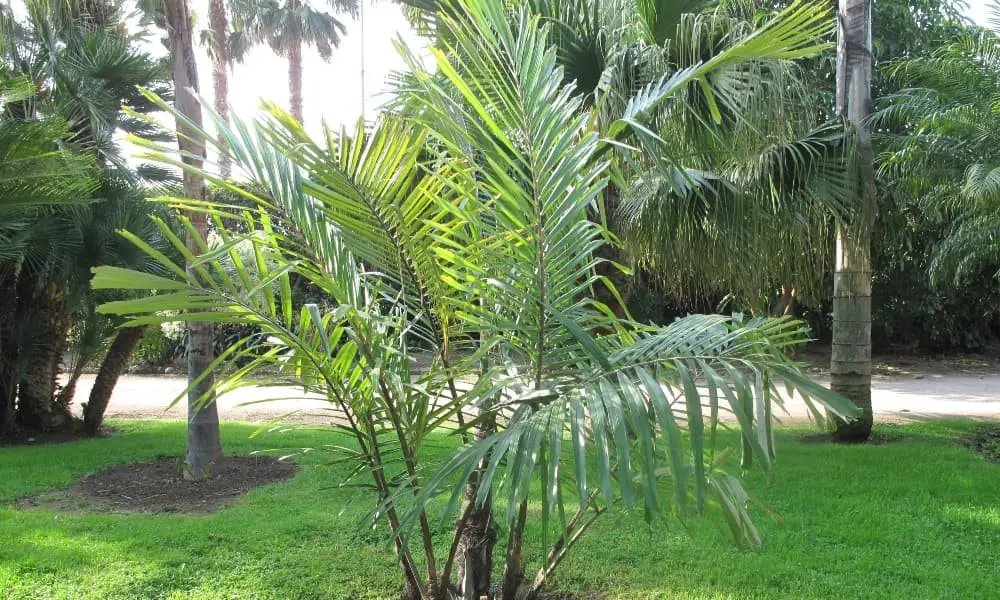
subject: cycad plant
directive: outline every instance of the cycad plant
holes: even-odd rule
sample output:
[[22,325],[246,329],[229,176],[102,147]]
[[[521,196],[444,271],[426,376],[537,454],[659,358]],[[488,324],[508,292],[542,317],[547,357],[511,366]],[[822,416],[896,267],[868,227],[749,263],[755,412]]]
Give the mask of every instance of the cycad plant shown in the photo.
[[[801,4],[702,62],[653,82],[631,101],[603,140],[557,65],[549,28],[529,7],[465,0],[437,17],[448,46],[434,51],[435,72],[415,66],[409,117],[385,115],[372,125],[311,140],[297,120],[273,107],[253,126],[216,120],[239,167],[256,185],[231,189],[246,196],[256,208],[174,198],[175,207],[212,217],[219,237],[196,258],[177,240],[192,269],[155,255],[169,277],[109,267],[97,268],[94,287],[156,291],[143,299],[104,304],[103,312],[130,316],[133,327],[179,319],[250,323],[260,330],[219,355],[215,366],[230,366],[215,384],[219,392],[264,381],[295,386],[328,399],[337,425],[353,442],[336,450],[374,492],[372,515],[385,521],[402,569],[407,598],[473,597],[466,580],[484,581],[491,595],[489,563],[463,556],[463,530],[484,507],[504,530],[503,572],[496,598],[534,598],[593,521],[610,510],[627,510],[650,520],[716,512],[742,547],[761,541],[747,512],[747,497],[717,433],[726,413],[740,423],[741,466],[769,468],[773,461],[772,412],[781,401],[777,386],[786,385],[845,418],[853,414],[850,403],[804,378],[783,351],[806,338],[804,328],[793,320],[694,315],[663,328],[622,319],[595,298],[595,289],[614,286],[597,273],[607,230],[588,216],[608,183],[608,154],[613,144],[625,144],[658,104],[683,101],[686,86],[729,64],[820,49],[826,11]],[[427,449],[442,432],[452,431],[459,446],[442,464],[428,463]],[[292,273],[326,294],[322,304],[297,304],[291,290]],[[528,573],[527,519],[541,519],[541,552]],[[169,148],[148,144],[157,159],[189,170]],[[413,363],[417,346],[432,357],[420,370]],[[181,317],[164,311],[195,310]]]

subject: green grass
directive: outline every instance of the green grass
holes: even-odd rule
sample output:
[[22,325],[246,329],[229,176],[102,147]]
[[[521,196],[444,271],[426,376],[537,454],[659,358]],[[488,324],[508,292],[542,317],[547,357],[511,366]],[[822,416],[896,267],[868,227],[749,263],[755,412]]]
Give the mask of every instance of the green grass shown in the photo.
[[[612,598],[995,598],[1000,583],[1000,465],[989,463],[953,442],[975,425],[962,422],[937,422],[893,428],[903,439],[890,444],[848,447],[798,442],[802,429],[780,432],[778,465],[768,478],[752,474],[747,484],[756,497],[780,515],[780,522],[757,510],[764,549],[740,553],[707,521],[696,522],[686,531],[674,522],[650,527],[621,513],[605,516],[562,566],[554,587],[563,592],[605,592]],[[398,588],[397,567],[381,533],[359,525],[369,506],[365,492],[330,488],[343,468],[324,465],[325,457],[315,453],[296,458],[304,467],[291,483],[257,489],[233,506],[207,516],[83,514],[15,510],[8,501],[19,496],[69,484],[80,475],[110,465],[182,454],[184,440],[183,423],[158,421],[115,422],[122,436],[46,447],[0,448],[0,598],[393,598]],[[335,442],[335,435],[319,431],[296,431],[250,440],[251,425],[224,425],[226,451],[235,455],[270,446],[303,447]],[[537,554],[537,539],[530,540],[529,550]]]

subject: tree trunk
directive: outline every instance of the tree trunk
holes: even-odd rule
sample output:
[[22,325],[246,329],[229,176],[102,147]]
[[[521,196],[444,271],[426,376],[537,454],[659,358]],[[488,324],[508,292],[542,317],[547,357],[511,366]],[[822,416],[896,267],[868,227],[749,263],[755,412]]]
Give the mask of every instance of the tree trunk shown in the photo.
[[301,41],[296,40],[292,45],[288,52],[289,74],[290,112],[300,123],[304,122],[302,91],[303,79],[302,50]]
[[[225,4],[224,0],[210,0],[209,9],[209,18],[213,41],[212,66],[214,101],[214,109],[225,122],[229,124],[228,83],[228,68],[229,64],[228,43],[228,27]],[[219,171],[222,178],[229,178],[232,170],[232,161],[227,152],[227,145],[224,136],[218,135],[219,153]]]
[[523,550],[523,540],[527,514],[527,500],[520,505],[515,522],[511,524],[511,528],[508,535],[508,545],[503,574],[499,592],[500,600],[521,600],[527,590],[524,577],[525,569]]
[[851,123],[857,136],[860,183],[856,215],[850,223],[837,223],[837,251],[834,278],[833,319],[833,340],[831,352],[831,389],[841,393],[862,409],[862,416],[855,422],[838,422],[835,434],[836,440],[859,442],[867,440],[870,435],[873,421],[871,398],[871,229],[875,213],[874,155],[868,121],[872,110],[871,89],[871,0],[839,0],[837,76],[837,111]]
[[[214,393],[214,377],[209,368],[213,360],[213,327],[211,323],[188,322],[188,377],[191,388],[188,394],[188,435],[184,474],[184,478],[195,480],[210,477],[213,464],[222,456],[218,414]],[[164,7],[171,45],[171,57],[176,109],[198,128],[202,128],[202,112],[196,96],[198,88],[197,68],[191,35],[190,16],[186,0],[166,0]],[[178,145],[185,162],[199,169],[203,166],[205,151],[204,143],[192,128],[178,120]],[[198,238],[207,239],[208,225],[206,214],[193,212],[187,215],[197,236],[188,235],[187,244],[189,251],[196,255],[202,253]],[[206,197],[204,180],[188,171],[183,172],[183,189],[186,197],[203,201]],[[188,273],[196,273],[192,266],[187,265]],[[203,375],[203,379],[195,385],[195,380]]]
[[[471,477],[467,486],[462,513],[468,510],[465,525],[460,534],[456,553],[457,577],[456,586],[459,600],[477,600],[490,594],[492,581],[493,553],[497,538],[497,528],[492,516],[492,495],[488,496],[484,505],[470,507],[479,493],[481,471],[485,469],[489,459],[488,455],[480,464],[480,470]],[[496,431],[495,418],[486,419],[476,431],[476,438],[481,441]]]
[[14,331],[14,319],[17,306],[17,281],[9,265],[0,265],[0,437],[12,437],[16,429],[15,408],[17,381],[18,348],[13,339]]
[[21,357],[24,362],[19,385],[18,422],[27,429],[52,430],[61,428],[72,422],[68,407],[56,402],[57,378],[70,324],[69,316],[65,312],[65,300],[63,292],[55,282],[38,282],[32,286],[32,294],[23,296],[18,312],[18,318],[30,322],[31,332],[30,342],[21,348]]
[[114,388],[120,375],[126,371],[132,354],[148,328],[144,327],[124,327],[119,329],[102,362],[90,394],[88,401],[84,407],[84,431],[90,435],[94,435],[98,433],[103,422],[104,416]]

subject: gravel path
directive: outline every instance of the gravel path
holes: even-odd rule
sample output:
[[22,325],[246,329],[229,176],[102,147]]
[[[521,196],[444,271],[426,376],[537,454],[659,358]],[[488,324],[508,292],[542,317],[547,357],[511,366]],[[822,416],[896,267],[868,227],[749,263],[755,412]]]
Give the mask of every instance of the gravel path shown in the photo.
[[[873,405],[878,422],[897,422],[954,417],[1000,420],[1000,374],[944,374],[880,376],[873,379]],[[219,399],[220,417],[224,419],[258,422],[270,420],[294,412],[287,420],[302,423],[329,423],[335,419],[336,413],[323,399],[303,398],[301,392],[292,388],[272,387],[243,388]],[[186,377],[161,375],[153,376],[130,375],[120,378],[107,412],[107,418],[185,418],[186,408],[183,402],[169,408],[172,400],[185,390]],[[778,413],[784,423],[801,423],[809,420],[805,404],[794,398],[786,401],[787,415]],[[85,400],[93,383],[93,376],[83,376],[75,397]],[[818,381],[826,383],[820,375]]]

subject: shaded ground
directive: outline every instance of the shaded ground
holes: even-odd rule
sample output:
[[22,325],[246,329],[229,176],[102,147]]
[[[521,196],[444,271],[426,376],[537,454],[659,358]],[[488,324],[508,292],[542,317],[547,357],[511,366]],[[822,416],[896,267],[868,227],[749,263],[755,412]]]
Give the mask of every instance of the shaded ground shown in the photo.
[[[600,517],[560,566],[551,591],[576,600],[758,600],[869,599],[995,600],[1000,586],[1000,468],[955,441],[982,427],[981,423],[929,421],[899,426],[877,425],[875,429],[903,437],[894,443],[852,446],[800,443],[805,427],[777,430],[778,459],[768,475],[754,469],[743,482],[757,501],[750,509],[765,545],[758,551],[738,552],[725,534],[722,518],[714,511],[683,526],[673,519],[646,524],[640,510],[630,515],[621,506]],[[314,599],[385,600],[398,597],[401,577],[384,522],[373,528],[368,518],[376,500],[372,492],[341,484],[354,467],[323,448],[351,444],[347,436],[328,430],[285,429],[250,439],[257,425],[223,423],[224,449],[235,455],[272,447],[283,456],[303,447],[317,450],[293,457],[302,470],[288,483],[257,488],[224,509],[195,517],[171,513],[111,514],[18,509],[10,500],[71,484],[82,476],[119,464],[181,455],[186,438],[184,421],[115,421],[121,435],[67,444],[0,448],[0,598],[11,600],[46,598],[96,599],[253,600]],[[524,546],[533,569],[541,552],[541,503],[533,502]],[[428,469],[448,455],[458,442],[456,436],[434,435],[427,445]],[[431,505],[431,523],[442,524],[437,551],[447,553],[446,532],[455,515],[443,521],[446,498]],[[733,432],[719,432],[722,446],[739,448]],[[726,462],[737,473],[738,449]]]
[[986,426],[973,431],[964,441],[968,446],[988,460],[994,462],[1000,463],[1000,427],[996,426]]
[[143,512],[210,513],[227,504],[248,491],[266,484],[284,482],[292,478],[298,469],[294,462],[282,461],[272,457],[256,455],[224,458],[215,466],[212,478],[200,481],[184,481],[180,469],[182,458],[165,458],[152,461],[117,466],[88,475],[67,489],[25,497],[17,501],[18,508],[40,508],[65,511],[130,513]]

